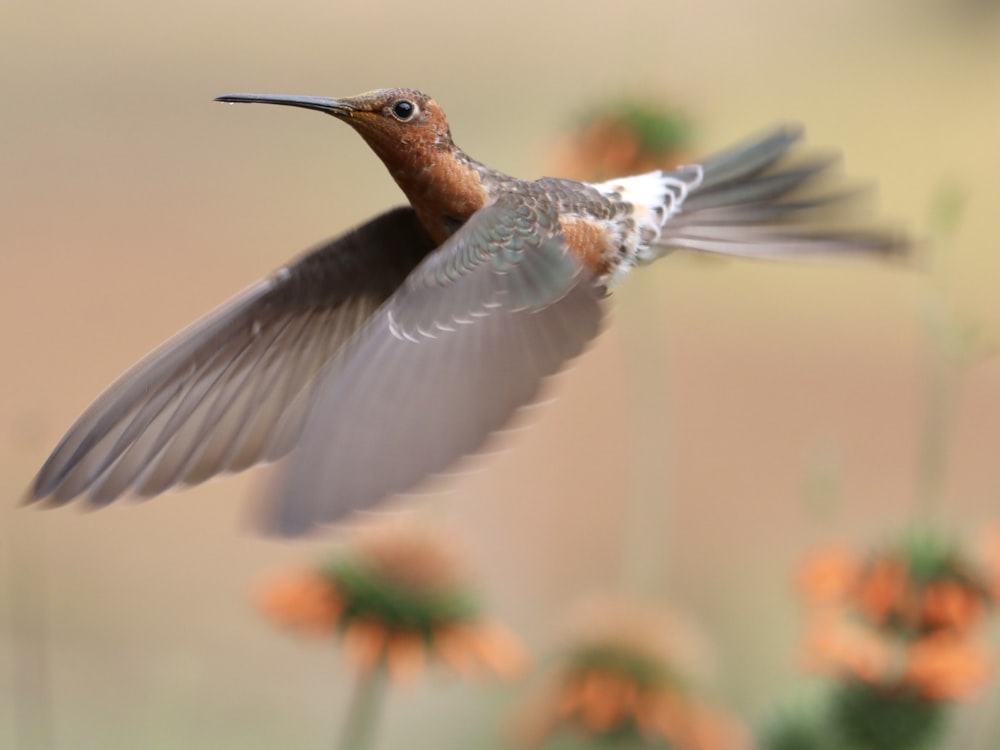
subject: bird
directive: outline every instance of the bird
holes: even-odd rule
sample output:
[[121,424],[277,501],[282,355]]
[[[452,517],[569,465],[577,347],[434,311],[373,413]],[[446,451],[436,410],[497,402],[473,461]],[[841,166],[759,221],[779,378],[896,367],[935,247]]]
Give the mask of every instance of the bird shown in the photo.
[[312,249],[229,300],[149,354],[102,393],[61,439],[34,479],[27,500],[58,507],[80,496],[89,507],[102,507],[123,496],[150,497],[265,462],[284,461],[265,513],[266,530],[289,537],[313,532],[452,469],[462,458],[484,452],[517,412],[537,402],[543,383],[581,354],[604,327],[608,297],[632,271],[680,250],[753,258],[792,259],[896,256],[905,250],[907,240],[889,227],[859,228],[849,220],[856,188],[846,186],[831,154],[798,156],[803,130],[795,125],[778,125],[713,156],[684,166],[592,183],[557,178],[517,179],[476,161],[455,145],[445,113],[435,100],[419,90],[389,87],[346,98],[232,93],[215,101],[279,105],[318,111],[354,128],[386,168],[408,201]]

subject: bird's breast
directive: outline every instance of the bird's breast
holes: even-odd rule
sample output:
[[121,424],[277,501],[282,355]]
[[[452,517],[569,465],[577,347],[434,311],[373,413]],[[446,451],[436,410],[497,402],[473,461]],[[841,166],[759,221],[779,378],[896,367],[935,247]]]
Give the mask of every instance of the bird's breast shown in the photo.
[[428,153],[418,163],[405,165],[393,173],[394,178],[407,196],[421,222],[435,241],[442,243],[473,214],[489,202],[489,194],[482,183],[479,173],[465,160],[448,153]]

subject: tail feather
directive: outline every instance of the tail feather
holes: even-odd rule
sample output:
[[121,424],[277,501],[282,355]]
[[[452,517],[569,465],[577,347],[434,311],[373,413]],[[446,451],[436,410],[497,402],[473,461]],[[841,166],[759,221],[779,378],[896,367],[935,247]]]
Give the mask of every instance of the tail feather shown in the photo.
[[791,146],[802,138],[804,130],[799,126],[791,125],[782,125],[763,135],[736,146],[701,162],[702,173],[701,188],[710,189],[720,184],[738,180],[756,173],[771,165],[785,155]]
[[682,212],[691,213],[706,209],[733,206],[747,206],[757,204],[764,206],[773,205],[776,200],[788,195],[794,190],[817,178],[836,162],[832,158],[799,167],[791,168],[776,173],[758,174],[719,184],[706,190],[703,184],[694,189],[683,205]]
[[828,260],[833,256],[841,256],[845,253],[871,255],[891,255],[905,248],[905,239],[901,234],[895,235],[878,231],[836,232],[805,232],[801,233],[770,231],[764,228],[753,230],[740,228],[724,230],[718,229],[711,233],[691,231],[679,234],[672,239],[671,248],[688,249],[737,257],[768,259]]
[[[702,176],[664,226],[657,244],[662,252],[680,248],[743,257],[801,259],[851,254],[888,255],[904,253],[907,243],[901,231],[865,225],[866,212],[860,210],[871,191],[848,185],[835,168],[840,158],[830,156],[795,157],[793,146],[801,139],[801,129],[784,125],[699,164]],[[666,175],[690,175],[691,166]]]
[[684,228],[692,225],[700,227],[753,225],[754,223],[779,225],[792,215],[797,219],[802,219],[811,214],[818,215],[838,204],[845,204],[866,196],[870,192],[863,189],[850,189],[828,194],[818,199],[772,202],[762,202],[701,208],[678,215],[671,220],[670,230],[675,234]]

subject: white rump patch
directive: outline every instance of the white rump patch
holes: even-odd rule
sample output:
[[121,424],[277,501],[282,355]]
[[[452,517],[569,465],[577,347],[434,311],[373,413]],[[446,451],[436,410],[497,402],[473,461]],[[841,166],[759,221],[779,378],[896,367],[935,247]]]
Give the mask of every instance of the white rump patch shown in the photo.
[[656,171],[638,175],[619,178],[592,185],[595,189],[612,199],[630,204],[635,225],[634,237],[623,237],[623,245],[626,251],[610,272],[606,281],[613,285],[622,279],[634,265],[644,264],[656,259],[660,255],[651,248],[659,240],[663,226],[680,210],[688,195],[700,185],[703,179],[703,171],[700,165],[691,165],[678,168],[670,172]]

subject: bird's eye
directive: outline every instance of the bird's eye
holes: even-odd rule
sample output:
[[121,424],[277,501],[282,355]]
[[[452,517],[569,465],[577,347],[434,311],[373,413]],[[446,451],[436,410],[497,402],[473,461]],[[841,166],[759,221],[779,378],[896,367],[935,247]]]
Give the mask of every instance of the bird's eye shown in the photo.
[[416,105],[410,101],[404,99],[396,101],[392,106],[392,114],[398,119],[402,121],[410,120],[415,114],[417,110]]

